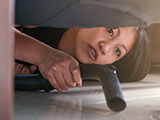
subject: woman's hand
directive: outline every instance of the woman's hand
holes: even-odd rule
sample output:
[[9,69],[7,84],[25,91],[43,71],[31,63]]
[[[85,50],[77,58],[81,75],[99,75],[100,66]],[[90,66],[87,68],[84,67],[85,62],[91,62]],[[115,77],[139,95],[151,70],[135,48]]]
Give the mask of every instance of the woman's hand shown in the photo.
[[25,74],[23,75],[33,74],[37,68],[35,65],[25,65],[21,63],[15,62],[15,68],[14,73],[17,74]]
[[71,56],[63,52],[58,50],[54,50],[53,52],[49,52],[45,54],[46,55],[42,57],[44,58],[39,62],[38,66],[41,73],[45,78],[49,80],[50,84],[57,90],[59,91],[66,90],[71,87],[77,86],[81,86],[82,84],[82,80],[81,80],[79,64],[77,60],[76,60]]

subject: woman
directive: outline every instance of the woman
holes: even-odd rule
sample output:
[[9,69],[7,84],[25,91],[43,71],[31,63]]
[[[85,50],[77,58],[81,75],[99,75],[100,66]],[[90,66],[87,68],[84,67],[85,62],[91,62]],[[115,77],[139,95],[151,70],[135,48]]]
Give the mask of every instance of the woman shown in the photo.
[[[72,28],[67,30],[62,36],[59,41],[56,49],[50,47],[38,41],[33,38],[16,31],[16,59],[17,59],[37,65],[40,71],[45,78],[48,79],[52,86],[59,91],[68,89],[69,87],[73,87],[77,85],[81,87],[82,83],[80,72],[77,60],[80,62],[85,63],[99,64],[103,65],[108,64],[113,64],[117,66],[117,70],[120,81],[127,81],[133,79],[128,79],[130,75],[135,68],[134,66],[131,66],[131,69],[126,69],[128,68],[123,69],[125,64],[129,68],[128,64],[131,65],[132,61],[134,62],[140,59],[138,63],[138,67],[142,67],[144,69],[144,65],[139,66],[139,65],[144,59],[144,63],[147,68],[143,76],[144,70],[140,70],[142,71],[135,80],[140,80],[145,76],[148,71],[148,65],[149,60],[144,56],[148,56],[148,52],[143,50],[138,50],[142,45],[141,49],[146,48],[148,44],[144,45],[143,43],[147,43],[147,40],[140,40],[143,35],[136,27],[122,27],[114,29],[107,28],[103,27],[99,27],[95,28]],[[131,71],[128,73],[124,73],[129,70]],[[133,59],[133,55],[137,57]],[[30,71],[34,71],[32,67]],[[142,44],[139,44],[139,41],[141,41]],[[131,58],[131,61],[126,59]],[[24,69],[19,70],[24,72]],[[138,55],[142,56],[141,59]],[[127,61],[128,63],[124,63]],[[140,52],[143,54],[138,53]]]

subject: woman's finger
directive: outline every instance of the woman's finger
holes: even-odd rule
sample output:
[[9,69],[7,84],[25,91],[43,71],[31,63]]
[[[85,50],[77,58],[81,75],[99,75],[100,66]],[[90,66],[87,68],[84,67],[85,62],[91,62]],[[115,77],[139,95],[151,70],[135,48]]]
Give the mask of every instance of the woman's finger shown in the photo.
[[22,68],[23,70],[24,65],[20,63],[18,63],[15,67],[15,74],[21,74]]
[[55,75],[54,76],[53,71],[50,70],[46,76],[45,74],[46,78],[47,79],[48,79],[50,83],[53,87],[54,88],[58,91],[62,91],[61,87],[59,85],[56,80]]
[[32,66],[31,64],[30,69],[31,74],[35,73],[36,69],[37,71],[37,66],[33,65]]
[[75,60],[73,59],[71,63],[69,64],[70,70],[72,74],[73,83],[74,82],[75,82],[77,86],[82,86],[82,82],[80,70],[79,63]]
[[[65,79],[62,74],[64,72],[60,71],[62,72],[56,72],[55,77],[56,80],[58,84],[62,90],[67,90],[69,88],[65,81]],[[61,70],[62,70],[62,69],[61,68]]]
[[16,62],[15,61],[14,70],[14,74],[16,74],[16,68],[18,63]]
[[27,75],[32,73],[31,72],[28,66],[24,66],[21,71],[21,74]]
[[76,84],[73,79],[72,74],[70,71],[71,70],[66,69],[63,73],[64,74],[62,74],[65,81],[68,87],[75,87],[76,85]]
[[77,67],[76,69],[73,69],[72,72],[73,80],[76,82],[77,86],[82,86],[82,81],[80,73],[80,71]]

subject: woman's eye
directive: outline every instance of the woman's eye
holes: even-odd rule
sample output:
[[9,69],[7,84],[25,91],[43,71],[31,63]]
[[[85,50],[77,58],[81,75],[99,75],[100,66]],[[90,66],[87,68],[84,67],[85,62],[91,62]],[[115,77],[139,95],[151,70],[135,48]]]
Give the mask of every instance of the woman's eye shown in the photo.
[[119,57],[121,54],[121,50],[118,48],[117,47],[115,51],[117,56]]
[[110,36],[112,37],[114,33],[113,30],[114,29],[108,28],[107,29],[107,30]]

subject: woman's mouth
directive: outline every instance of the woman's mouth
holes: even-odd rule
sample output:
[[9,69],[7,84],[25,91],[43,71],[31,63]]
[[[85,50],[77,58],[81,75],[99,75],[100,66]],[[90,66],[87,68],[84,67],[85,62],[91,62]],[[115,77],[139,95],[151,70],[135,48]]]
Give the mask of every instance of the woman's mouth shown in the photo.
[[89,56],[92,60],[96,61],[98,55],[97,54],[96,50],[92,47],[89,45]]

